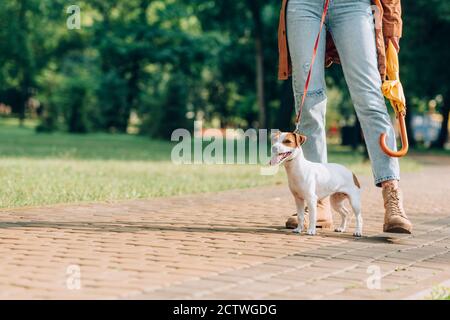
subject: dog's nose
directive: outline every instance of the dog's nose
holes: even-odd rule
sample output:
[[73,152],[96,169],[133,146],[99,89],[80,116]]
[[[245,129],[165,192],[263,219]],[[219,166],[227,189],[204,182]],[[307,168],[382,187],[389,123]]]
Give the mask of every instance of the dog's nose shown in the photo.
[[276,146],[272,146],[271,150],[273,154],[277,153],[277,147]]

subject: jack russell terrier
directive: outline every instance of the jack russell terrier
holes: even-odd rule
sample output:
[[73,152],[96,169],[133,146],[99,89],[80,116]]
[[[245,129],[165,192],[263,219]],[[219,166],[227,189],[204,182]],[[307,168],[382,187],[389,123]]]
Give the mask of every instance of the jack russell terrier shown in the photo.
[[316,219],[317,201],[329,196],[332,208],[339,213],[342,219],[340,226],[334,230],[337,232],[344,232],[350,219],[349,212],[345,205],[345,200],[348,199],[356,218],[356,227],[353,236],[360,237],[362,234],[362,226],[360,185],[355,175],[349,170],[342,165],[331,163],[319,163],[311,162],[305,159],[301,146],[306,142],[306,136],[297,133],[285,132],[278,132],[272,135],[272,157],[270,161],[270,165],[279,165],[284,164],[288,178],[288,182],[289,188],[294,197],[297,209],[298,221],[298,227],[293,231],[300,234],[303,230],[305,206],[305,201],[310,214],[309,225],[307,235],[315,235],[316,231]]

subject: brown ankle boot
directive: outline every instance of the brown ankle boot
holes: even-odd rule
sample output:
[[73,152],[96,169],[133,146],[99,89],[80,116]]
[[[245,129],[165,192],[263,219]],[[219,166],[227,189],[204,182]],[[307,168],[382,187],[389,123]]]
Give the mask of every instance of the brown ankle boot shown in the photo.
[[[293,214],[292,216],[288,218],[285,224],[287,229],[294,229],[298,227],[298,219],[297,214]],[[309,223],[309,216],[306,207],[304,217],[304,229],[306,229],[308,227]]]
[[[322,200],[318,201],[317,208],[317,220],[316,227],[324,229],[331,229],[333,226],[331,207],[330,202],[330,198],[328,197]],[[297,214],[293,214],[286,222],[286,228],[291,229],[295,229],[298,225],[298,221]],[[308,208],[305,208],[304,228],[307,228],[309,225],[309,221]]]
[[383,195],[385,211],[385,215],[383,229],[384,232],[393,233],[405,233],[410,234],[412,230],[412,225],[405,213],[403,206],[403,199],[401,191],[398,186],[388,185],[383,187],[382,193]]

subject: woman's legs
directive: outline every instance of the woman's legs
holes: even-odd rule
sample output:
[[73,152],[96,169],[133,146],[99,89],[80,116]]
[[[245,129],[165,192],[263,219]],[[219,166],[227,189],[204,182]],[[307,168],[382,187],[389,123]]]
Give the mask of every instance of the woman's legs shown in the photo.
[[384,131],[388,134],[387,144],[392,149],[396,149],[395,133],[385,103],[381,90],[382,83],[378,68],[373,15],[371,11],[370,0],[353,1],[349,0],[334,0],[329,9],[329,22],[330,30],[340,57],[345,77],[355,109],[361,124],[372,165],[375,182],[379,187],[383,181],[394,180],[400,180],[398,159],[387,156],[381,149],[379,145],[379,137]]
[[372,165],[374,178],[376,186],[383,186],[383,194],[386,210],[384,231],[399,232],[411,232],[411,225],[403,210],[401,193],[397,182],[400,178],[398,159],[386,155],[381,149],[379,143],[379,138],[382,133],[387,133],[388,137],[387,145],[394,151],[396,147],[395,134],[381,90],[382,83],[378,68],[373,15],[370,5],[370,0],[333,0],[330,6],[328,15],[329,27],[339,54],[344,74],[364,135]]

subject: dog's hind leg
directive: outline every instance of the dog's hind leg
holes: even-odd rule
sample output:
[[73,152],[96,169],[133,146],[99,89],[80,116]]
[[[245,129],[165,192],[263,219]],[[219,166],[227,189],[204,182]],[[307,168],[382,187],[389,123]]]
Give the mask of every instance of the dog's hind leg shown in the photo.
[[355,232],[352,234],[357,237],[361,237],[362,233],[363,221],[361,213],[361,205],[360,192],[359,190],[355,190],[355,192],[350,193],[349,196],[350,203],[354,212],[356,220]]
[[341,225],[334,230],[336,232],[345,232],[349,219],[349,211],[346,207],[345,205],[345,201],[348,197],[346,194],[342,193],[335,193],[330,197],[330,201],[333,208],[336,212],[338,212],[341,217]]
[[295,201],[297,209],[298,225],[293,231],[295,233],[301,233],[303,230],[304,222],[305,216],[304,218],[305,209],[305,205],[304,200],[299,198],[295,196]]

